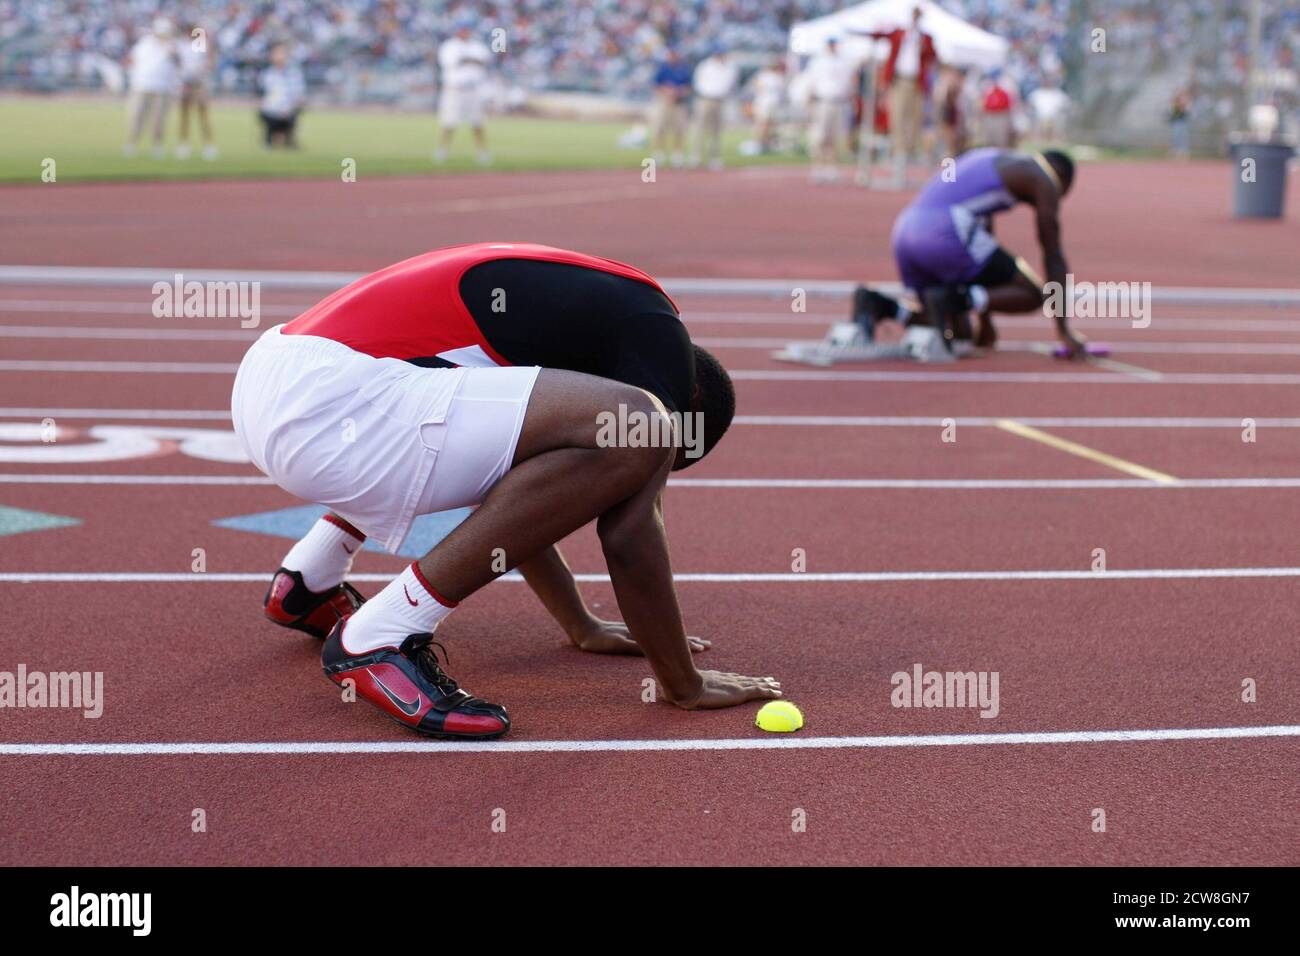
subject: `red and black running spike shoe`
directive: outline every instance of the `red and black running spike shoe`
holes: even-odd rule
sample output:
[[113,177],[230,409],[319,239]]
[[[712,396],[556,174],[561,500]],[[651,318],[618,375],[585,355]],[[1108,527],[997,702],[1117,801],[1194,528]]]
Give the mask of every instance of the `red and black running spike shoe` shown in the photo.
[[324,592],[313,592],[306,587],[300,572],[287,570],[281,566],[274,575],[264,600],[264,612],[266,617],[276,624],[301,631],[323,640],[337,623],[354,613],[365,601],[364,597],[346,582]]
[[381,710],[385,715],[425,736],[450,739],[488,739],[501,736],[509,730],[510,722],[505,707],[473,697],[441,669],[434,647],[441,648],[446,659],[446,650],[428,634],[410,634],[399,648],[384,648],[358,655],[349,654],[342,645],[342,636],[346,623],[346,619],[334,627],[322,648],[322,665],[326,676],[338,686],[348,679],[354,680],[357,694]]

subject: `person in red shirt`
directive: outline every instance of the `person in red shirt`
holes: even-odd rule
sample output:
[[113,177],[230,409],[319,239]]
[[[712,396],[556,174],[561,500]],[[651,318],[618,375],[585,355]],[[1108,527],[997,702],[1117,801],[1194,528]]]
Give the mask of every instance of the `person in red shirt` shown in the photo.
[[922,28],[923,10],[919,5],[913,9],[909,27],[859,34],[889,41],[890,48],[884,67],[883,81],[889,92],[888,111],[892,142],[895,188],[904,186],[907,163],[918,151],[926,97],[931,87],[932,74],[939,62],[932,36]]
[[[232,396],[232,416],[238,438],[252,461],[286,491],[331,509],[285,557],[263,601],[269,619],[323,639],[324,673],[405,726],[437,738],[491,738],[510,727],[506,708],[469,695],[441,667],[432,633],[457,604],[510,569],[517,568],[576,646],[597,653],[644,653],[668,701],[686,709],[725,707],[781,695],[775,679],[697,669],[691,657],[710,643],[686,636],[676,596],[660,506],[667,475],[707,454],[725,434],[734,413],[734,392],[727,373],[712,355],[692,344],[673,302],[650,275],[611,260],[530,243],[483,243],[436,250],[381,270],[339,290],[288,324],[267,330],[242,360]],[[477,510],[367,602],[346,582],[353,554],[369,537],[391,552],[399,549],[415,516],[471,506]],[[588,610],[555,543],[594,519],[624,623],[600,620]]]
[[1004,82],[999,74],[994,72],[986,89],[982,106],[982,138],[985,145],[998,148],[1014,148],[1017,140],[1013,114],[1014,102],[1010,87]]

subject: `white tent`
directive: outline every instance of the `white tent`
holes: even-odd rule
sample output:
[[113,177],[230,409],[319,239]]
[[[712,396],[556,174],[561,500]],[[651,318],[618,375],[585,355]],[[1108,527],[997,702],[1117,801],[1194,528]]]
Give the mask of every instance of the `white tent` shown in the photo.
[[1003,66],[1010,46],[1006,40],[968,23],[929,0],[869,0],[829,15],[794,24],[790,32],[789,51],[798,55],[810,55],[822,52],[829,37],[836,37],[847,54],[864,58],[884,59],[888,47],[887,40],[875,41],[855,33],[892,30],[910,25],[913,8],[920,6],[923,11],[922,28],[933,37],[939,59],[945,63],[987,70]]

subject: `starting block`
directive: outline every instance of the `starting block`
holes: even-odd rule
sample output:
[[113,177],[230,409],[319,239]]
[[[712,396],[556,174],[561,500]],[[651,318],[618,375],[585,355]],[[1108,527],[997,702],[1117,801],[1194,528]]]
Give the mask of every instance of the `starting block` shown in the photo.
[[956,357],[948,348],[939,332],[928,326],[911,326],[900,341],[887,344],[878,344],[865,336],[860,326],[850,322],[834,323],[824,340],[789,342],[785,348],[771,353],[776,360],[821,367],[860,362],[909,360],[924,363],[947,363],[955,361]]

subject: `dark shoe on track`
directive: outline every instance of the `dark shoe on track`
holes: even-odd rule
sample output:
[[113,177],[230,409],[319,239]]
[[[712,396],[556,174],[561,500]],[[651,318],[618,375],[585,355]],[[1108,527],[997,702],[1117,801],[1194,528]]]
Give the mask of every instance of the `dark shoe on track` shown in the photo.
[[855,290],[853,298],[853,320],[865,330],[869,339],[874,337],[874,330],[880,321],[896,318],[898,314],[898,305],[897,301],[869,287],[860,285]]
[[375,706],[391,719],[425,736],[449,739],[475,740],[499,737],[509,731],[510,723],[505,707],[473,697],[441,669],[434,647],[441,648],[446,659],[446,650],[428,634],[411,634],[399,648],[385,648],[357,655],[348,654],[341,641],[347,621],[340,621],[327,638],[322,653],[322,665],[326,676],[337,685],[352,679],[357,695]]
[[269,620],[279,625],[301,631],[322,640],[326,638],[335,625],[355,612],[366,600],[351,585],[345,582],[324,592],[313,592],[307,588],[300,573],[280,567],[274,575],[264,600],[264,613]]
[[968,286],[956,284],[946,284],[926,289],[921,297],[928,322],[941,333],[950,350],[952,340],[970,341],[974,336],[970,318],[972,305]]

